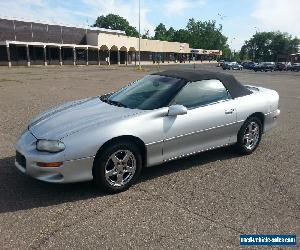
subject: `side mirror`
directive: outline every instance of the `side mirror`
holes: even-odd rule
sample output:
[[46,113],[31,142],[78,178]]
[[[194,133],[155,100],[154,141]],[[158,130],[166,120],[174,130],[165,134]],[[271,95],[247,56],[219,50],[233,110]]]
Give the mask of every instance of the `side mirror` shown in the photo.
[[181,105],[171,105],[169,108],[168,112],[168,116],[174,116],[187,114],[187,108],[185,106]]

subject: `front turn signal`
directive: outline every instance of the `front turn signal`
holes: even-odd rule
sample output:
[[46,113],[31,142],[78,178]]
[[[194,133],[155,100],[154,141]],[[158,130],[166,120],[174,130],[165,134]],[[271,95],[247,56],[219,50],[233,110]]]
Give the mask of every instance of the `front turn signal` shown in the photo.
[[41,162],[37,162],[37,165],[40,167],[51,167],[51,168],[55,167],[59,167],[64,163],[60,162],[51,162],[47,163]]

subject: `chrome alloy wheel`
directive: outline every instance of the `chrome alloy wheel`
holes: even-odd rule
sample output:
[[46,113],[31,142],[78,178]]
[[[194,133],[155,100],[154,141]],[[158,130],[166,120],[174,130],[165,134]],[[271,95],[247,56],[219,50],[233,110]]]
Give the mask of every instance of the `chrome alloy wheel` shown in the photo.
[[127,150],[118,150],[111,155],[106,163],[105,168],[105,177],[108,183],[112,186],[116,187],[120,187],[126,185],[133,177],[135,173],[136,169],[136,160],[134,155],[131,151]]
[[244,146],[247,150],[251,150],[254,148],[255,148],[259,141],[260,135],[260,128],[258,124],[256,122],[252,121],[253,122],[249,123],[245,131],[243,138],[243,142]]

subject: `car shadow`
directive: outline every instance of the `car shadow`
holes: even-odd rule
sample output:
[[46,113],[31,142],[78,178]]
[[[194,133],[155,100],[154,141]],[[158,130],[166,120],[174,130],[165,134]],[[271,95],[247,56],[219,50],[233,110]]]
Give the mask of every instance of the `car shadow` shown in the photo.
[[[21,173],[15,168],[14,164],[15,156],[0,159],[0,213],[11,212],[40,207],[45,207],[60,204],[62,203],[89,199],[95,197],[106,196],[107,194],[98,191],[95,187],[92,182],[88,182],[69,184],[54,184],[46,183],[36,180]],[[238,156],[231,147],[227,147],[210,151],[173,161],[149,168],[145,168],[142,173],[139,182],[144,182],[155,178],[186,169],[211,162],[237,157]]]

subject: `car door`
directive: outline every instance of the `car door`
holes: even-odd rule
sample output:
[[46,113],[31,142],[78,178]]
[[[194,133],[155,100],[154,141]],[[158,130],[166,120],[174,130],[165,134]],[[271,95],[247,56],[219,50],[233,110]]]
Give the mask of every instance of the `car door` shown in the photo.
[[165,139],[163,146],[163,159],[166,160],[198,152],[228,144],[232,141],[232,137],[236,135],[236,129],[234,125],[236,121],[236,115],[235,102],[231,97],[229,93],[220,80],[203,80],[200,81],[188,83],[177,95],[171,104],[179,104],[188,108],[187,114],[175,116],[168,116],[164,117],[163,124]]

